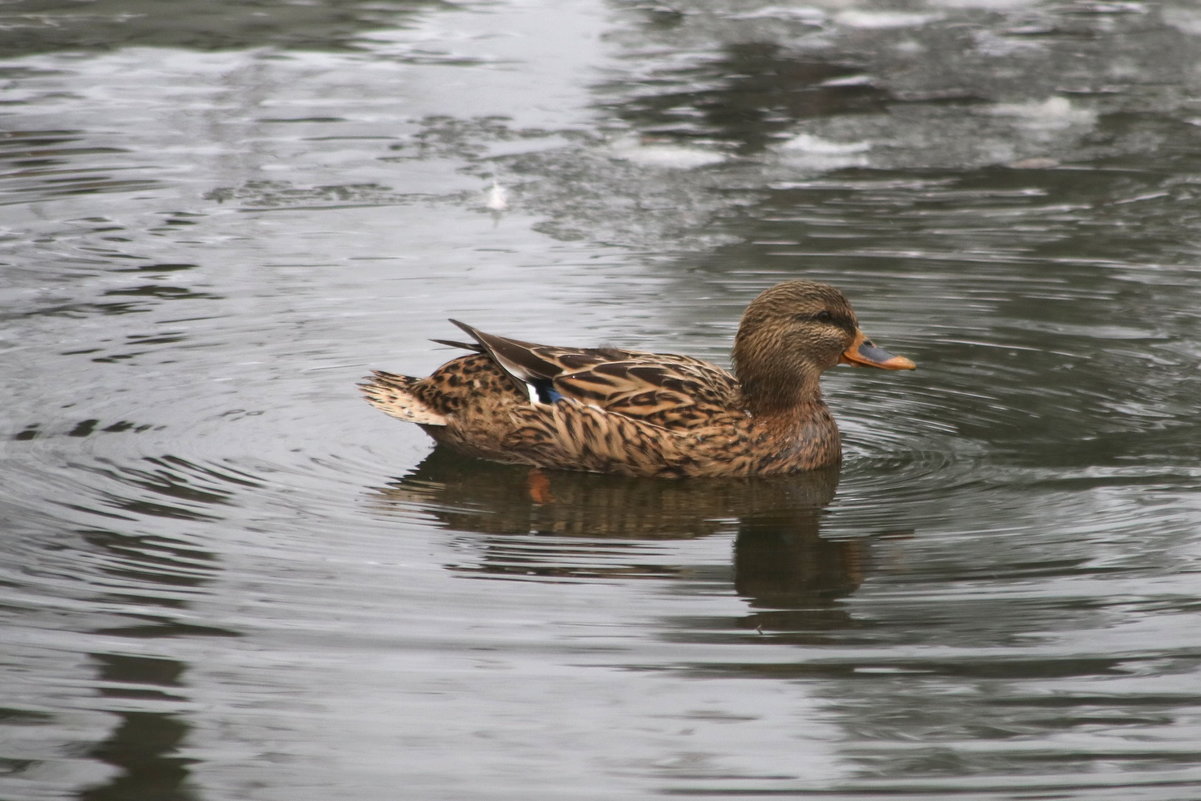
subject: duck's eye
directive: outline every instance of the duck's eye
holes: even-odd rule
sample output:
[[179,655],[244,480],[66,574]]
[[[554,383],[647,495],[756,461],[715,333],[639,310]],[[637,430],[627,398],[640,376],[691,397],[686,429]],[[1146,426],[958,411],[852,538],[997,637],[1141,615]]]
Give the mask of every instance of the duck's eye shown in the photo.
[[794,315],[794,319],[801,322],[822,322],[824,323],[833,321],[833,316],[828,310],[824,310],[814,313],[802,313]]

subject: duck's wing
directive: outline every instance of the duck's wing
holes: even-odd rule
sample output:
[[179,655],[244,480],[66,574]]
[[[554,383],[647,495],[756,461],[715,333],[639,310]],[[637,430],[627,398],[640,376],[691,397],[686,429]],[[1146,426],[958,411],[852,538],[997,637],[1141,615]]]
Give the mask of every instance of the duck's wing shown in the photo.
[[736,381],[729,373],[715,366],[693,358],[671,354],[646,354],[630,353],[631,358],[604,361],[583,369],[561,375],[554,384],[563,395],[607,411],[669,427],[689,427],[704,423],[706,418],[736,408],[739,396]]
[[739,393],[737,382],[728,371],[698,359],[671,354],[658,354],[607,348],[583,349],[541,345],[485,333],[463,323],[451,320],[478,342],[478,347],[468,347],[488,355],[527,393],[532,404],[547,404],[566,399],[593,406],[605,412],[619,414],[665,426],[690,426],[703,422],[705,416],[729,411],[738,405]]

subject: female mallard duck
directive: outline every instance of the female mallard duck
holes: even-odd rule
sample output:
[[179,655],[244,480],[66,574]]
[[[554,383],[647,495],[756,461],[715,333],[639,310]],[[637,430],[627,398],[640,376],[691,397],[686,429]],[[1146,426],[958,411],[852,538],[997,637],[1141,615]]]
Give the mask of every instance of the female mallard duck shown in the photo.
[[791,473],[834,465],[841,459],[840,436],[819,389],[820,373],[840,363],[889,369],[915,369],[914,362],[876,347],[858,327],[855,314],[842,292],[826,284],[791,280],[768,289],[751,302],[742,318],[733,349],[734,374],[693,357],[604,348],[588,349],[545,346],[488,334],[454,320],[476,343],[438,342],[475,351],[444,364],[424,379],[377,371],[360,386],[370,404],[395,417],[418,424],[434,439],[461,452],[495,461],[637,476],[706,477],[765,476]]

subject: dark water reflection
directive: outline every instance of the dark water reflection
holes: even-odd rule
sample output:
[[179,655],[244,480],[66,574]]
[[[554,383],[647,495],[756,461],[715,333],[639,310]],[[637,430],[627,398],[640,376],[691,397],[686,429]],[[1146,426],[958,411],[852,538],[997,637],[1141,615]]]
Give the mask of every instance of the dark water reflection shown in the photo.
[[378,493],[386,508],[425,510],[440,525],[453,531],[497,535],[471,540],[477,552],[471,564],[447,566],[456,572],[542,579],[659,577],[678,578],[692,575],[685,565],[643,563],[646,542],[734,534],[733,576],[706,571],[709,580],[732,581],[733,589],[752,604],[772,607],[846,595],[862,581],[863,548],[858,541],[824,539],[820,535],[820,516],[835,493],[839,471],[829,470],[777,480],[659,482],[482,464],[437,448],[411,473]]
[[124,47],[192,48],[200,50],[239,49],[267,46],[289,49],[358,49],[363,31],[392,27],[404,21],[405,15],[440,3],[414,0],[320,4],[302,2],[246,3],[229,0],[179,4],[169,15],[156,5],[132,0],[101,0],[76,8],[50,8],[37,0],[12,0],[4,10],[7,24],[0,39],[0,50],[10,57],[59,51],[108,50]]
[[802,120],[830,115],[883,110],[888,98],[884,92],[865,81],[852,80],[863,75],[855,66],[818,60],[806,60],[772,41],[752,41],[727,44],[718,55],[698,64],[643,76],[639,93],[630,99],[627,79],[606,88],[622,95],[622,103],[613,110],[645,135],[683,141],[696,140],[729,146],[738,156],[759,154],[770,144],[780,141]]
[[[1187,2],[726,4],[174,3],[102,2],[60,8],[23,0],[0,7],[0,360],[0,534],[1,798],[382,799],[693,797],[1195,799],[1200,796],[1201,430],[1195,425],[1201,320],[1199,12]],[[423,435],[369,410],[352,387],[369,366],[423,373],[449,355],[426,339],[454,335],[446,316],[533,340],[664,349],[724,361],[740,310],[764,286],[799,274],[843,286],[872,335],[922,366],[911,376],[835,370],[824,383],[846,440],[842,471],[768,482],[650,482],[485,465],[433,450]]]
[[[84,789],[78,797],[95,801],[132,798],[193,799],[198,796],[188,789],[189,765],[193,760],[177,756],[190,728],[180,715],[129,710],[121,715],[121,721],[108,738],[91,748],[87,755],[109,765],[118,771],[110,782]],[[101,654],[95,656],[99,663],[98,680],[109,687],[101,691],[104,696],[116,699],[140,699],[162,697],[178,699],[173,693],[174,688],[179,688],[184,666],[174,661]],[[142,689],[147,685],[169,688],[162,691]],[[139,689],[127,689],[125,685],[141,685]]]

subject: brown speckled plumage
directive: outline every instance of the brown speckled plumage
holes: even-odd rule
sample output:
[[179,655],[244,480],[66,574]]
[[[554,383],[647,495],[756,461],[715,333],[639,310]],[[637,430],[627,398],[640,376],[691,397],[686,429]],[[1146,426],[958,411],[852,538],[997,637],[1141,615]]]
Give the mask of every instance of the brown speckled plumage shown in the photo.
[[488,334],[456,322],[476,343],[449,343],[475,352],[446,363],[424,379],[376,371],[360,386],[369,402],[394,417],[418,424],[438,442],[468,454],[500,462],[638,476],[764,476],[790,473],[833,465],[842,458],[838,429],[820,394],[819,373],[841,362],[892,369],[912,369],[914,363],[881,350],[863,337],[849,303],[838,289],[814,282],[790,281],[766,290],[747,307],[734,343],[734,374],[692,357],[604,348],[586,349],[545,346]]

